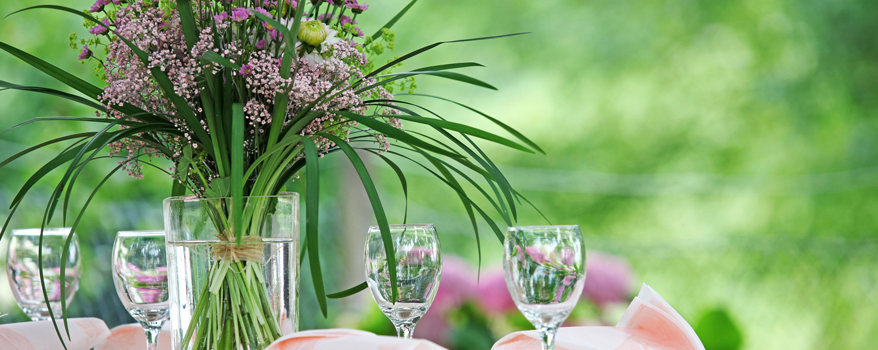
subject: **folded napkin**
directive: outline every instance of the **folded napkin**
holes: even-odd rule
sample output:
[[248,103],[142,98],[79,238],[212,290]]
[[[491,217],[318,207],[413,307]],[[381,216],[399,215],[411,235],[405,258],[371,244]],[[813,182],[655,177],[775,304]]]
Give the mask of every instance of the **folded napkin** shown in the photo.
[[[37,321],[0,325],[0,349],[7,350],[53,350],[64,349],[57,336],[51,321]],[[64,336],[68,350],[90,350],[110,333],[106,325],[102,320],[95,318],[69,318],[68,323],[71,338],[68,340],[64,331],[63,324],[59,319],[58,325]]]
[[410,339],[403,339],[395,337],[380,336],[364,331],[345,329],[332,329],[328,330],[316,330],[304,331],[284,336],[273,343],[265,350],[348,350],[352,349],[361,350],[446,350],[446,349],[426,340]]
[[[613,327],[565,327],[559,329],[555,339],[555,350],[704,350],[704,347],[692,328],[677,312],[654,291],[648,285],[644,284],[639,294],[632,302],[617,325]],[[515,332],[501,339],[493,346],[492,350],[531,350],[540,348],[540,337],[537,331]]]
[[[93,349],[96,350],[142,350],[146,348],[146,338],[144,330],[140,324],[124,324],[116,327],[109,331],[109,335]],[[165,322],[165,326],[159,336],[158,350],[171,350],[171,336],[169,331],[168,322]]]

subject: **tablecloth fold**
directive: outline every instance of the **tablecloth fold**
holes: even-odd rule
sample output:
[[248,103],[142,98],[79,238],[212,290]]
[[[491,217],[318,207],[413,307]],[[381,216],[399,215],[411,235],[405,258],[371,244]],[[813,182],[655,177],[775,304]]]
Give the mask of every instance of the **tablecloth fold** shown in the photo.
[[[144,330],[140,324],[126,324],[115,327],[111,329],[107,338],[100,342],[95,346],[94,350],[142,350],[146,348],[146,338]],[[165,322],[165,326],[159,336],[158,350],[171,350],[171,338],[168,325],[169,322]]]
[[[56,350],[64,348],[58,338],[51,320],[0,325],[0,349],[7,350]],[[109,335],[110,331],[102,320],[95,318],[69,318],[68,322],[71,339],[67,339],[62,322],[58,319],[58,325],[64,337],[68,350],[89,350]]]
[[[555,342],[555,350],[704,350],[704,347],[692,328],[681,316],[650,287],[645,283],[615,327],[565,327],[558,330]],[[493,346],[492,350],[531,350],[540,348],[540,337],[536,331],[515,332],[501,339]]]

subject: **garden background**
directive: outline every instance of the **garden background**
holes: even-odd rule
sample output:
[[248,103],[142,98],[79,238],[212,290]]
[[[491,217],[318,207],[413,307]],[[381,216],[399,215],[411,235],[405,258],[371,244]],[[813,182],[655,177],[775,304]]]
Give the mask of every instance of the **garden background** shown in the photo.
[[[484,143],[484,148],[519,190],[555,224],[580,224],[590,253],[601,251],[626,259],[631,269],[630,294],[635,294],[641,282],[649,283],[696,328],[708,349],[866,349],[878,342],[878,96],[878,1],[763,0],[500,1],[420,0],[395,28],[397,48],[383,60],[436,41],[521,32],[528,35],[484,42],[446,45],[413,60],[405,68],[417,68],[437,62],[474,61],[487,65],[467,72],[500,88],[496,92],[425,77],[418,80],[418,93],[446,96],[503,120],[541,145],[548,155],[523,154]],[[77,233],[84,257],[84,275],[69,316],[97,316],[112,326],[133,322],[118,302],[110,277],[110,252],[115,231],[162,228],[161,200],[171,192],[167,176],[147,168],[144,181],[117,174],[98,193]],[[321,244],[331,292],[362,282],[362,241],[372,220],[366,197],[344,156],[328,156],[320,167],[337,170],[321,179]],[[475,267],[478,255],[472,230],[456,195],[415,166],[407,166],[409,222],[432,222],[438,226],[444,254],[462,256]],[[70,32],[88,36],[77,16],[39,9],[0,20],[0,39],[99,84],[68,44]],[[346,326],[386,332],[389,323],[378,314],[367,292],[331,303],[328,320],[318,314],[306,265],[302,269],[301,328]],[[94,112],[49,96],[4,90],[0,94],[0,129],[40,116],[89,115]],[[53,121],[0,134],[0,159],[80,125]],[[58,148],[16,161],[0,170],[0,218],[5,219],[9,202],[21,184]],[[374,159],[370,166],[392,221],[401,222],[405,200],[393,171]],[[0,53],[0,79],[14,83],[59,88],[50,78],[5,53]],[[11,228],[37,227],[57,174],[42,182],[20,207]],[[369,34],[407,4],[401,0],[372,0],[368,11],[357,19]],[[501,264],[501,246],[485,225],[481,230],[483,279]],[[113,163],[86,169],[73,199],[81,204]],[[451,118],[503,133],[476,115],[449,104],[425,102]],[[24,321],[5,282],[0,284],[0,323]],[[85,9],[90,1],[3,0],[0,16],[33,4],[54,3]],[[522,208],[518,224],[535,225],[546,223],[534,210]],[[456,315],[448,324],[461,329],[478,317]],[[449,347],[481,349],[477,342],[449,341]],[[486,331],[478,336],[485,345],[504,335]],[[596,315],[595,306],[582,301],[584,320]],[[619,317],[617,308],[599,311],[614,322]],[[3,266],[7,237],[0,245]]]

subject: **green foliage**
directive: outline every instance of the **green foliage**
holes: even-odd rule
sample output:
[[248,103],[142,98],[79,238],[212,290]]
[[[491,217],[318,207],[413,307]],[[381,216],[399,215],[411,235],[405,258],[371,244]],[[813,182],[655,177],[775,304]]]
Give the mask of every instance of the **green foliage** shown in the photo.
[[705,347],[705,350],[737,350],[741,348],[743,343],[741,332],[725,308],[714,308],[703,313],[695,324],[694,329]]

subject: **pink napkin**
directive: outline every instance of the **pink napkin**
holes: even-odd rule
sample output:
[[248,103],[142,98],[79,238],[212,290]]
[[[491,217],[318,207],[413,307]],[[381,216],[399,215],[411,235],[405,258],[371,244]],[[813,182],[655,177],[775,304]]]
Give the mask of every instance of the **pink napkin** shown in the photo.
[[[37,322],[28,322],[0,325],[0,349],[7,350],[51,350],[64,349],[57,336],[51,321],[39,321]],[[63,323],[59,321],[58,325],[64,335],[68,350],[90,350],[110,333],[106,325],[102,320],[95,318],[70,318],[68,322],[71,339],[67,339],[63,327]]]
[[[94,350],[142,350],[146,348],[146,338],[144,330],[139,324],[127,324],[118,326],[109,331],[109,335],[106,339],[95,346]],[[165,326],[159,336],[158,350],[171,350],[171,339],[169,327]]]
[[[704,347],[692,328],[677,312],[654,291],[648,285],[644,284],[639,294],[630,305],[616,327],[570,327],[560,328],[556,336],[555,350],[704,350]],[[536,331],[515,332],[501,339],[493,346],[492,350],[531,350],[540,348],[540,336]]]
[[446,350],[446,349],[426,340],[413,339],[409,340],[394,337],[380,336],[364,331],[345,329],[332,329],[328,330],[314,330],[299,332],[282,337],[270,345],[266,350],[348,350],[352,349],[361,350]]

